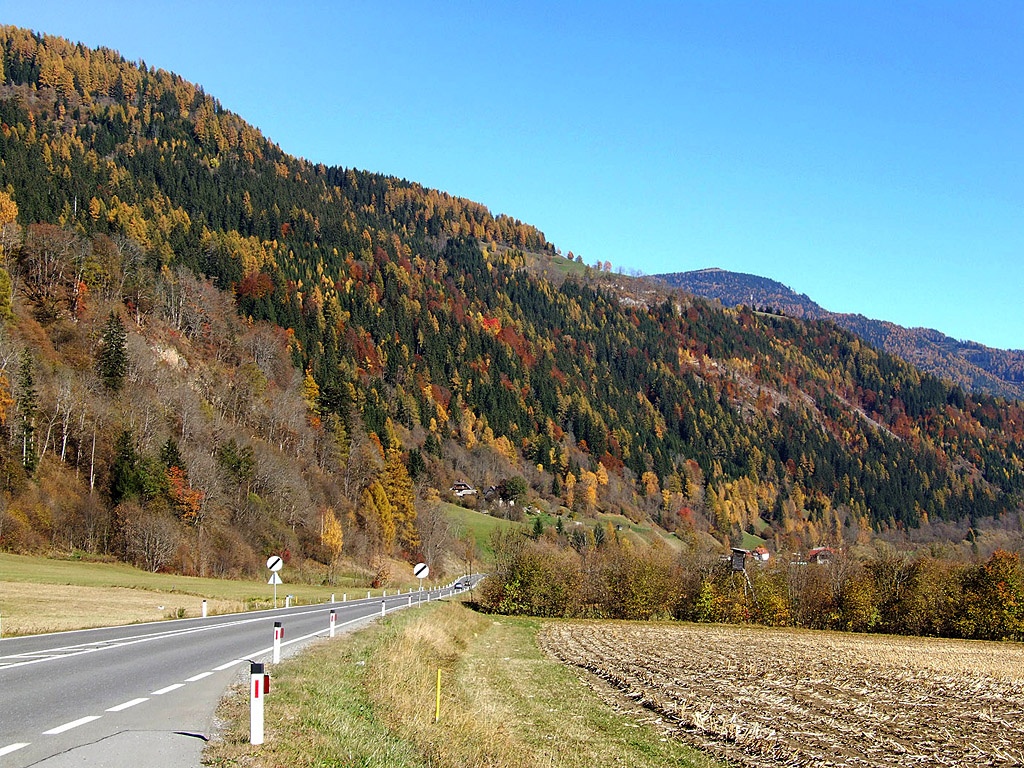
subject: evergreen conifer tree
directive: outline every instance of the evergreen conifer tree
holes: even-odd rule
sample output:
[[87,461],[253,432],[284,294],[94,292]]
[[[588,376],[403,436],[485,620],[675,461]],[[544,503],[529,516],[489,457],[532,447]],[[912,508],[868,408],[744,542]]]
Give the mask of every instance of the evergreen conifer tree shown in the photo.
[[22,463],[26,471],[30,474],[35,470],[38,460],[35,441],[35,416],[38,405],[34,382],[33,363],[29,350],[26,348],[22,353],[18,376],[18,389],[16,399],[18,418],[17,434],[22,446]]
[[112,311],[102,333],[101,346],[97,359],[97,370],[100,378],[106,388],[113,392],[119,392],[123,386],[127,370],[127,352],[126,348],[127,334],[121,319]]

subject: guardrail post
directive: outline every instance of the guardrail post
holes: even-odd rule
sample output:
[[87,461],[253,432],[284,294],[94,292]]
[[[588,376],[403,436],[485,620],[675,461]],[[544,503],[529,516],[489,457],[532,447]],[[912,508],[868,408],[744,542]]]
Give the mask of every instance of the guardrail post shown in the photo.
[[385,616],[386,607],[386,603],[382,599],[381,606],[381,617]]
[[274,625],[273,662],[275,664],[280,663],[280,657],[281,641],[283,638],[283,628],[280,621],[276,621]]
[[330,637],[333,638],[335,637],[336,618],[336,613],[335,609],[330,611],[329,623]]
[[207,607],[207,601],[205,598],[202,602],[202,617],[205,618],[207,617],[208,608]]
[[264,664],[250,661],[250,743],[254,745],[264,744],[264,699],[266,692],[265,687],[266,677],[264,673]]
[[335,593],[332,593],[331,596],[331,603],[334,603],[335,601]]

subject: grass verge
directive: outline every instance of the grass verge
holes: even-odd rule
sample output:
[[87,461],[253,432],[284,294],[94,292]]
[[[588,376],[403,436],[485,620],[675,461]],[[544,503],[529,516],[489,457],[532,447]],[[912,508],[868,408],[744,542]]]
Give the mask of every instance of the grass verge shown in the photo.
[[[305,654],[276,668],[266,711],[266,743],[258,748],[248,744],[247,692],[240,689],[226,699],[218,715],[227,723],[224,738],[207,748],[205,763],[217,766],[364,766],[368,768],[427,766],[434,768],[473,766],[581,768],[585,766],[717,766],[703,754],[667,738],[655,730],[629,722],[601,703],[574,671],[540,652],[536,641],[540,621],[482,616],[457,603],[439,603],[400,613],[340,641],[320,644]],[[434,724],[436,670],[442,673],[441,720]]]

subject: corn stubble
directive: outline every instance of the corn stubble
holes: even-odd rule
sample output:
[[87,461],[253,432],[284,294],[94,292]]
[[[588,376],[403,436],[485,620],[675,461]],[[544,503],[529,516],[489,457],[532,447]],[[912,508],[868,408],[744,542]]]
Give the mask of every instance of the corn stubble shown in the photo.
[[597,622],[551,622],[543,630],[540,641],[551,654],[600,678],[594,687],[621,711],[647,711],[646,719],[683,740],[740,765],[773,768],[780,766],[958,766],[1024,765],[1024,645],[708,626],[668,626]]

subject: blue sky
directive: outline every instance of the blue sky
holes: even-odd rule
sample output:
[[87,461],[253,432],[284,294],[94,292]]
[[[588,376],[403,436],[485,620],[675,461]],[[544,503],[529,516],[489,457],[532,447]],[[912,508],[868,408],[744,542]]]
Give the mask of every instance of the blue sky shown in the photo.
[[561,249],[649,274],[714,266],[773,277],[835,311],[851,311],[1001,347],[1024,348],[1024,44],[1024,3],[914,2],[437,3],[251,2],[227,3],[27,2],[0,0],[0,21],[111,48],[196,82],[291,153],[320,162],[393,174],[466,197],[538,226]]

